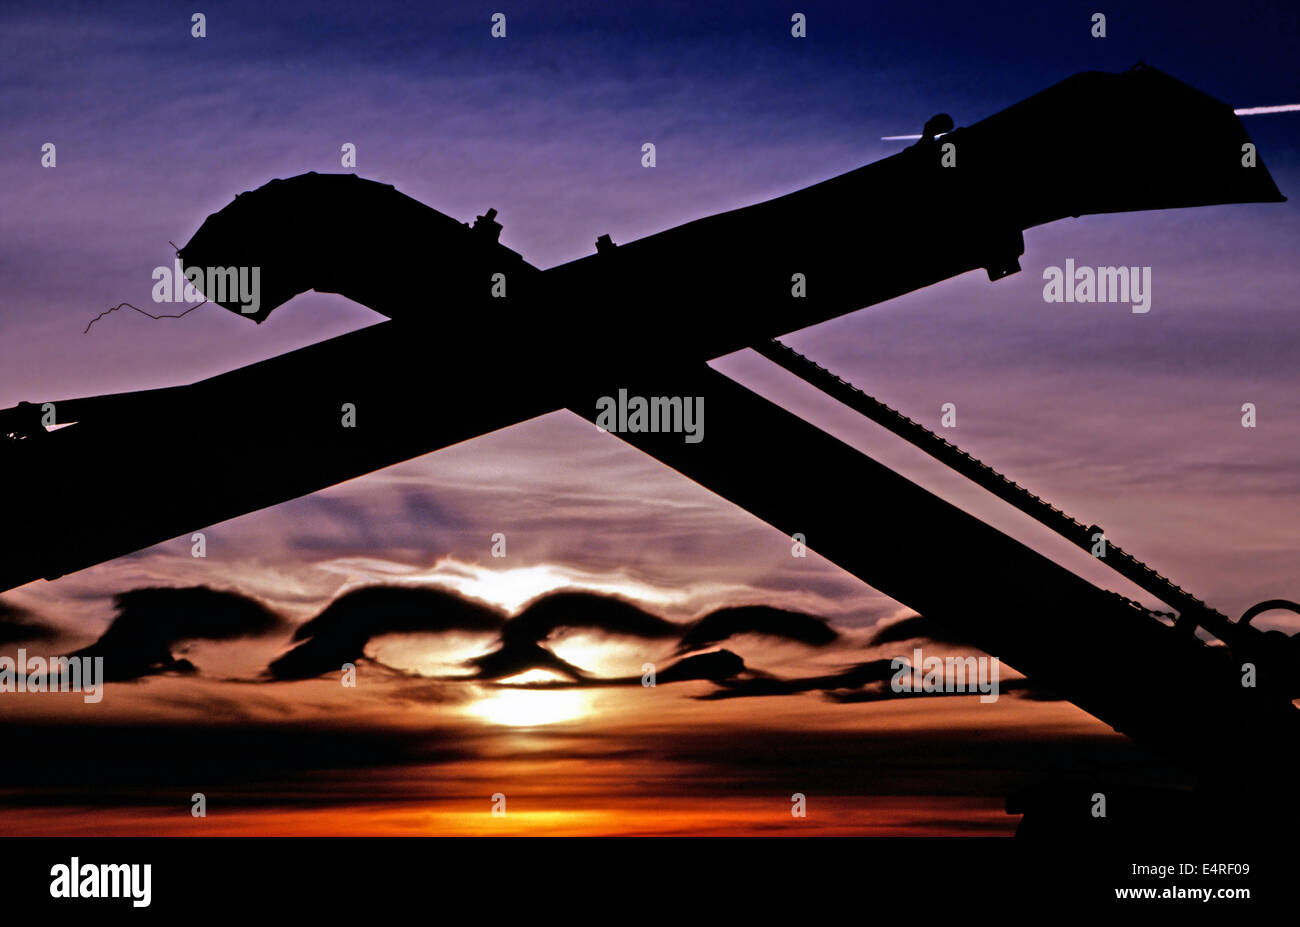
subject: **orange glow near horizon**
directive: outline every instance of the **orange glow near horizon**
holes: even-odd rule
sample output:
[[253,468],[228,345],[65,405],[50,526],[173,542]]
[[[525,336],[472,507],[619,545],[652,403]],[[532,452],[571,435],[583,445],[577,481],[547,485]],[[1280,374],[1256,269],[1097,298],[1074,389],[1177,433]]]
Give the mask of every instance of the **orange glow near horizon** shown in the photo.
[[546,807],[535,795],[512,799],[507,789],[505,815],[493,816],[490,794],[477,801],[458,800],[431,804],[382,803],[285,809],[235,809],[204,819],[192,819],[187,806],[179,812],[155,808],[32,808],[6,812],[6,833],[15,836],[294,836],[317,837],[344,836],[770,836],[1012,835],[1020,818],[1005,814],[1001,800],[945,796],[825,796],[809,798],[806,818],[793,817],[789,796],[625,797],[617,800],[567,800],[559,807]]

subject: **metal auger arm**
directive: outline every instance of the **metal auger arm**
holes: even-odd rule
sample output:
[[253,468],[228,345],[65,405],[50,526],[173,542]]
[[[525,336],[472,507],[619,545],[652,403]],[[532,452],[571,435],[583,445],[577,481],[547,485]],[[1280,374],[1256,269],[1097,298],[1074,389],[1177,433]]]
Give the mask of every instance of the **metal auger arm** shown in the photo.
[[[1276,793],[1291,782],[1300,741],[1300,711],[1274,691],[1242,688],[1240,670],[1223,647],[1212,647],[1161,622],[1122,596],[1102,589],[920,487],[848,445],[704,365],[627,372],[623,380],[630,395],[703,397],[708,413],[704,441],[693,444],[672,432],[623,432],[617,436],[788,535],[802,533],[809,548],[890,597],[951,628],[973,644],[1148,747],[1153,748],[1206,781],[1266,783]],[[571,404],[572,410],[595,422],[596,394]]]

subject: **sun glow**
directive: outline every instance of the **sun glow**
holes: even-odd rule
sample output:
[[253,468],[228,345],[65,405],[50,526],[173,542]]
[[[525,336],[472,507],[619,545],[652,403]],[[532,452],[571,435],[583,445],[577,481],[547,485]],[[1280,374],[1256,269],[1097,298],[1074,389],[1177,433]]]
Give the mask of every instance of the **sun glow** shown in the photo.
[[[494,689],[466,709],[469,714],[495,724],[517,727],[532,727],[574,720],[588,713],[589,705],[587,694],[576,690],[543,690],[505,687]],[[544,670],[530,670],[502,680],[507,687],[527,683],[556,680],[562,677]]]
[[419,578],[453,589],[462,594],[492,603],[510,612],[515,612],[533,598],[563,589],[627,596],[642,602],[663,605],[677,603],[685,597],[683,591],[666,589],[620,574],[591,574],[552,564],[543,564],[505,569],[494,569],[476,564],[464,564],[445,557],[436,568]]
[[496,724],[518,727],[531,727],[557,723],[576,719],[586,714],[586,701],[583,694],[575,691],[546,691],[517,689],[513,690],[505,689],[494,692],[467,708],[470,714]]
[[574,633],[561,636],[553,636],[547,643],[547,647],[561,659],[597,676],[615,676],[642,675],[644,663],[661,660],[672,645],[656,641],[651,642],[585,633]]

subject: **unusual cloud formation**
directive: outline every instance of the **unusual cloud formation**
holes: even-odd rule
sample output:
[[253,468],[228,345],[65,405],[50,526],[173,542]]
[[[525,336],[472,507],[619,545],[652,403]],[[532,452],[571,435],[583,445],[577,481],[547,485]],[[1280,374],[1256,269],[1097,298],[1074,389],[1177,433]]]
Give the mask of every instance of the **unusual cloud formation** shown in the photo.
[[26,609],[0,601],[0,646],[16,643],[20,643],[49,640],[57,636],[54,628],[46,624]]
[[[695,652],[735,637],[750,634],[821,649],[842,638],[823,618],[761,605],[722,608],[687,623],[672,622],[620,597],[585,591],[560,591],[535,598],[513,617],[486,603],[443,588],[424,586],[369,586],[344,593],[292,633],[293,647],[269,663],[264,678],[270,681],[303,680],[337,672],[346,664],[361,661],[371,640],[387,635],[465,634],[494,636],[493,650],[463,661],[470,674],[442,677],[442,681],[493,682],[539,669],[563,678],[515,683],[511,688],[552,689],[640,686],[642,675],[600,677],[559,657],[547,643],[556,635],[575,631],[607,637],[673,642],[676,660],[655,671],[655,684],[694,681],[712,682],[716,689],[695,697],[710,700],[820,693],[834,702],[863,702],[896,697],[885,684],[896,673],[892,659],[873,659],[813,675],[783,678],[749,667],[740,656],[727,649]],[[183,588],[140,588],[116,596],[118,615],[98,641],[71,655],[104,658],[105,679],[123,681],[164,673],[194,673],[195,665],[172,650],[185,641],[227,641],[264,636],[284,629],[284,621],[259,601],[243,595],[198,586]],[[867,646],[921,639],[969,647],[947,628],[919,615],[877,629]],[[54,635],[22,609],[0,603],[0,643]],[[1021,690],[1029,698],[1052,698],[1013,679],[1001,682],[1004,690]]]
[[[558,656],[546,644],[558,632],[581,631],[612,637],[677,641],[675,654],[690,654],[655,672],[655,684],[692,681],[712,682],[716,690],[696,697],[707,700],[820,693],[833,702],[863,702],[899,697],[886,684],[898,671],[892,659],[875,659],[817,675],[781,678],[747,666],[739,655],[724,649],[701,653],[690,653],[740,635],[755,635],[822,648],[841,638],[822,618],[766,606],[720,608],[686,624],[668,621],[623,598],[585,591],[565,591],[538,596],[515,617],[507,617],[488,605],[439,588],[366,587],[342,595],[293,635],[304,642],[272,663],[269,672],[275,679],[301,679],[338,671],[343,663],[359,661],[370,638],[393,633],[497,632],[496,649],[465,662],[475,673],[451,680],[495,681],[539,669],[566,678],[513,683],[510,688],[541,690],[642,686],[643,676],[598,677]],[[920,639],[951,645],[970,646],[945,626],[918,615],[882,627],[870,638],[870,646]],[[1020,679],[1003,680],[1000,689],[1045,699],[1053,696],[1032,690]]]
[[612,635],[652,639],[666,639],[682,636],[682,625],[659,617],[624,599],[592,592],[561,591],[537,597],[527,604],[521,613],[507,623],[502,631],[502,642],[528,641],[541,642],[558,630],[586,630]]
[[[719,682],[719,690],[698,696],[701,700],[720,700],[736,698],[789,695],[820,691],[827,699],[839,703],[858,703],[921,695],[929,697],[967,694],[968,690],[921,692],[919,688],[899,693],[884,684],[893,678],[901,667],[891,657],[858,663],[832,673],[792,678],[780,678],[764,674],[751,673],[749,678],[732,678]],[[946,646],[972,647],[969,641],[950,627],[925,616],[913,615],[877,629],[868,642],[872,646],[909,641],[926,640]],[[1059,700],[1058,696],[1034,686],[1026,678],[999,679],[998,688],[1001,693],[1014,692],[1032,700],[1045,701]],[[905,663],[911,668],[911,657],[903,656]]]
[[189,661],[172,654],[172,647],[181,642],[194,640],[225,641],[266,635],[283,627],[282,619],[257,601],[236,593],[220,591],[203,586],[181,588],[152,587],[136,589],[117,595],[114,599],[118,614],[98,641],[70,655],[77,657],[103,657],[105,680],[125,681],[165,672],[191,673],[196,669]]
[[717,643],[729,638],[743,634],[754,634],[780,638],[818,647],[832,644],[840,635],[823,619],[796,612],[764,606],[740,606],[721,609],[707,615],[695,622],[682,638],[677,653],[684,653]]
[[[304,642],[271,663],[269,673],[275,679],[303,679],[338,671],[343,664],[359,660],[371,638],[387,634],[497,631],[497,649],[466,662],[475,672],[469,678],[482,681],[502,679],[532,670],[548,670],[569,678],[570,683],[538,683],[538,687],[639,684],[640,677],[600,679],[564,660],[543,645],[549,637],[560,631],[586,631],[608,636],[677,641],[679,655],[746,633],[822,647],[840,636],[821,618],[764,606],[720,609],[686,625],[666,620],[622,598],[590,592],[561,591],[533,599],[517,616],[509,617],[487,605],[443,589],[375,586],[347,592],[295,632],[294,638]],[[721,680],[744,670],[743,660],[725,650],[706,659],[686,658],[658,673],[657,681],[668,682],[689,679]]]
[[873,646],[919,639],[924,639],[956,645],[970,646],[970,642],[961,634],[950,626],[924,615],[913,615],[877,628],[869,641]]
[[300,644],[271,663],[267,670],[274,679],[289,680],[313,678],[361,659],[366,645],[374,636],[399,633],[488,632],[500,630],[506,617],[490,606],[449,591],[435,588],[374,586],[351,591],[333,601],[320,613],[296,629],[293,636]]

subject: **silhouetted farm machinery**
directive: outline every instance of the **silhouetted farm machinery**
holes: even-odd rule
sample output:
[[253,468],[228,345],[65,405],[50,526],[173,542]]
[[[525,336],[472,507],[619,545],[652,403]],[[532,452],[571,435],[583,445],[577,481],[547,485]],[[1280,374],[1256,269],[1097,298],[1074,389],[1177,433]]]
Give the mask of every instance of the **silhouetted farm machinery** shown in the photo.
[[[916,612],[958,629],[972,643],[1186,771],[1199,792],[1117,801],[1113,826],[1231,827],[1242,821],[1296,821],[1291,785],[1300,733],[1297,638],[1253,626],[1258,609],[1296,605],[1267,601],[1235,623],[1111,543],[1103,561],[1177,613],[1176,621],[1086,580],[705,365],[707,360],[748,346],[889,429],[1087,550],[1099,534],[780,343],[777,336],[981,268],[993,281],[1017,270],[1026,228],[1083,214],[1284,200],[1263,164],[1243,165],[1247,133],[1231,108],[1147,66],[1120,74],[1082,73],[968,127],[937,116],[917,144],[880,161],[777,199],[699,220],[622,245],[602,236],[595,254],[542,271],[500,243],[494,210],[467,226],[384,185],[349,175],[306,175],[268,182],[209,217],[178,255],[187,267],[260,267],[260,300],[252,313],[231,294],[205,293],[212,302],[259,321],[306,289],[342,294],[388,317],[386,322],[191,384],[141,392],[51,401],[62,429],[47,431],[40,422],[43,400],[0,412],[7,552],[0,564],[0,589],[51,579],[563,407],[595,422],[598,398],[625,388],[632,396],[707,397],[709,433],[699,444],[667,431],[621,432],[618,437],[750,512]],[[1087,799],[1066,791],[1016,798],[1027,830],[1096,828]],[[339,427],[344,402],[356,409],[356,428]],[[1258,685],[1242,685],[1245,663],[1257,668]],[[797,452],[802,477],[779,462]],[[956,146],[956,167],[942,164],[947,145]]]

